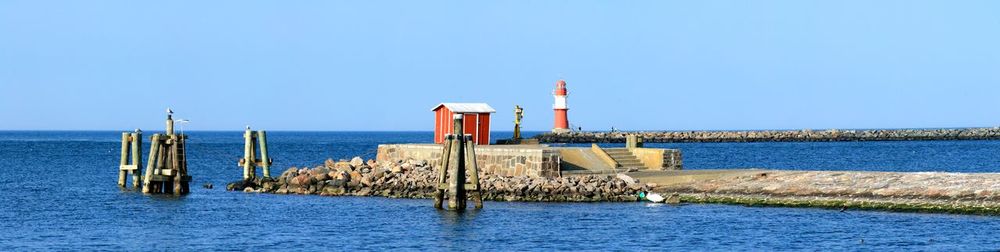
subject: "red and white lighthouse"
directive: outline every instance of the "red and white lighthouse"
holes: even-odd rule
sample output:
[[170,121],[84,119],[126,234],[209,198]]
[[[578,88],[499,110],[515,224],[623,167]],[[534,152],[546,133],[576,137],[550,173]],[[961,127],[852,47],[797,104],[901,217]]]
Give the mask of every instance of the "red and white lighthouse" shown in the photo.
[[554,127],[551,131],[557,133],[570,131],[569,126],[567,115],[568,108],[567,104],[566,97],[568,93],[566,87],[566,82],[563,80],[559,80],[556,84],[556,88],[553,93],[554,97],[554,103],[553,107],[554,111]]

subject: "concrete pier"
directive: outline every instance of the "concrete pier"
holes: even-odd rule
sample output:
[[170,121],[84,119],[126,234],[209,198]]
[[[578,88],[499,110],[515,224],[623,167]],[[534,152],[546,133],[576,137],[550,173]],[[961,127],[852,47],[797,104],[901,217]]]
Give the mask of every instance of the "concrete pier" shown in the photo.
[[[683,203],[718,203],[754,206],[815,207],[839,210],[870,210],[995,215],[1000,215],[1000,173],[884,172],[830,171],[793,171],[746,169],[731,170],[645,171],[609,174],[567,175],[555,178],[485,174],[479,178],[484,200],[503,201],[582,202],[615,201],[639,201],[638,192],[655,192]],[[364,162],[356,158],[350,162],[327,161],[324,165],[311,168],[290,168],[276,178],[247,180],[228,185],[228,190],[282,194],[302,194],[399,197],[397,198],[431,198],[436,189],[436,167],[425,159],[382,163],[371,160]]]
[[1000,139],[1000,127],[995,128],[924,129],[885,129],[863,130],[840,130],[836,129],[818,130],[786,130],[732,131],[668,131],[646,132],[582,132],[546,133],[534,137],[543,143],[625,143],[628,135],[637,135],[643,137],[646,142],[666,143],[679,142],[824,142],[847,141],[898,141],[921,140],[993,140]]
[[664,172],[641,172],[629,174],[641,181],[652,183],[653,191],[665,194],[679,194],[683,202],[706,203],[723,203],[764,206],[818,207],[844,209],[868,209],[921,212],[933,212],[1000,215],[1000,173],[894,172],[828,171],[745,170],[707,170]]
[[[566,175],[609,174],[626,171],[649,170],[682,170],[681,150],[671,149],[641,148],[611,148],[603,149],[596,146],[588,147],[552,147],[545,145],[481,145],[476,147],[476,162],[482,173],[504,176],[556,177]],[[433,163],[439,163],[441,159],[441,145],[435,144],[379,144],[376,161],[383,163],[411,160],[426,160]]]

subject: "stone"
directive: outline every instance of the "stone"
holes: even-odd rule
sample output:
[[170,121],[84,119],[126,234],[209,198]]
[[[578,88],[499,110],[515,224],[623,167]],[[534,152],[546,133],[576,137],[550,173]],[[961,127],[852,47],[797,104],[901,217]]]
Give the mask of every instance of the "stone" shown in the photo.
[[354,171],[350,164],[349,162],[342,161],[338,161],[340,162],[335,163],[335,170],[346,172]]
[[638,181],[630,176],[629,176],[625,174],[617,174],[617,178],[625,182],[628,186],[632,186],[636,184],[637,184]]
[[349,164],[353,168],[357,168],[362,167],[360,166],[364,164],[364,160],[362,158],[355,156],[357,157],[352,158]]
[[213,187],[213,184],[209,183],[205,183],[204,185],[203,183],[203,188],[208,189],[213,189],[214,185]]

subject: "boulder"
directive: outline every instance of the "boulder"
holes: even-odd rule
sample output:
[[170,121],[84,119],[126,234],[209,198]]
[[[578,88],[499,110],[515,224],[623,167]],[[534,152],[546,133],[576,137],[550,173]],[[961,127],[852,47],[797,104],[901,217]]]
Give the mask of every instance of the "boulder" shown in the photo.
[[282,177],[287,177],[296,175],[298,173],[298,169],[295,167],[290,167],[279,176]]
[[355,156],[357,157],[352,158],[349,164],[353,168],[358,168],[365,164],[364,160],[362,158]]
[[354,171],[350,164],[349,162],[341,161],[336,163],[335,164],[335,170],[346,172]]
[[617,178],[626,183],[626,185],[631,186],[635,185],[639,182],[637,180],[625,174],[617,174]]

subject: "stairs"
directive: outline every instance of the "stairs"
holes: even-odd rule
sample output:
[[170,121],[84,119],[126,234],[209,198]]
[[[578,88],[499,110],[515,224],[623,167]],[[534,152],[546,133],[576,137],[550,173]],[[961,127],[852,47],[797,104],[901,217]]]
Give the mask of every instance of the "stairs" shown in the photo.
[[620,168],[625,170],[636,169],[646,169],[639,159],[634,156],[628,149],[624,148],[605,148],[605,152],[609,154],[615,161],[619,163]]

